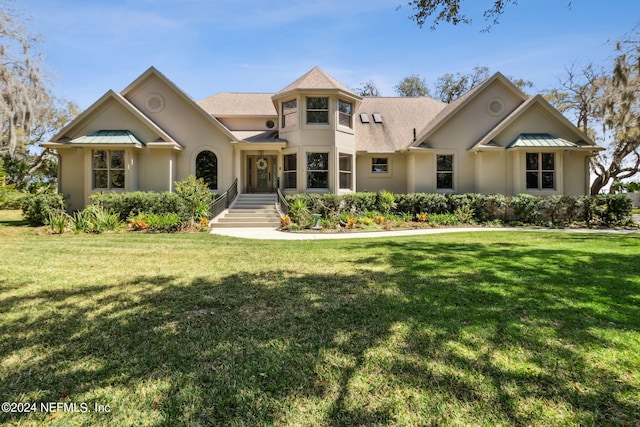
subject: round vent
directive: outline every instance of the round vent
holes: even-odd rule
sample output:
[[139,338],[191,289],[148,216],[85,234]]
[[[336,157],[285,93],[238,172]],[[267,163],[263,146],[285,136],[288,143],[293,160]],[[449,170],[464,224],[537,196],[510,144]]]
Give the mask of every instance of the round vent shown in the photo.
[[494,116],[500,115],[504,110],[504,105],[502,101],[502,100],[496,98],[490,101],[487,107],[489,114],[493,115]]
[[147,97],[146,102],[147,107],[151,113],[157,113],[161,111],[164,107],[165,103],[164,98],[159,94],[152,94]]
[[266,124],[266,127],[270,129],[274,128],[275,124],[273,120],[267,120],[265,124]]

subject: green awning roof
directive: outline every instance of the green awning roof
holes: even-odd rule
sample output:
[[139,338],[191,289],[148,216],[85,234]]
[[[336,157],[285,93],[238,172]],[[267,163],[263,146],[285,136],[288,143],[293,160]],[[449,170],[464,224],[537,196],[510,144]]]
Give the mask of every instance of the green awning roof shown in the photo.
[[137,138],[130,130],[100,130],[90,134],[76,138],[70,141],[71,144],[82,144],[129,145],[140,147],[145,144]]
[[515,148],[519,147],[534,148],[574,148],[579,147],[579,145],[568,141],[564,139],[547,134],[520,134],[516,139],[507,146],[507,148]]

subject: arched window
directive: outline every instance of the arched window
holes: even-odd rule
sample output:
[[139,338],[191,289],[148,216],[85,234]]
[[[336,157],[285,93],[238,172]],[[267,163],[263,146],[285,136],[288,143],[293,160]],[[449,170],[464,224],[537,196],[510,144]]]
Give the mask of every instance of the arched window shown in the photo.
[[201,151],[196,158],[196,165],[195,169],[196,173],[196,178],[202,178],[211,190],[217,190],[218,179],[217,172],[217,157],[212,151]]

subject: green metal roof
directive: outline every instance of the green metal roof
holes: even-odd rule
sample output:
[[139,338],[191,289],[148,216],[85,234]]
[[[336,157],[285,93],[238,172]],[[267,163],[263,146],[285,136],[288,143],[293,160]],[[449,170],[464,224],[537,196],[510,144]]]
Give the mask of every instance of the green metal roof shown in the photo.
[[546,134],[520,134],[516,139],[507,146],[507,148],[525,147],[544,148],[574,148],[579,146],[562,138],[561,138]]
[[71,144],[88,144],[127,145],[144,146],[143,142],[136,138],[132,132],[128,130],[100,130],[90,134],[76,138],[70,141]]

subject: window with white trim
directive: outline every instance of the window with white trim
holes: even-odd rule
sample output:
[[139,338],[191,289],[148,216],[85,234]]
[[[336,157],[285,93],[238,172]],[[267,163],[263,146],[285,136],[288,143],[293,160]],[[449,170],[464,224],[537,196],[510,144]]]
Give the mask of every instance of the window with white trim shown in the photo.
[[124,150],[92,150],[92,163],[93,189],[121,189],[125,188],[125,155]]
[[307,124],[329,124],[329,97],[307,97]]
[[292,100],[288,101],[282,103],[282,128],[291,127],[298,125],[298,120],[297,99]]
[[339,99],[338,105],[339,115],[339,125],[347,127],[352,128],[352,116],[353,104]]
[[436,155],[437,166],[436,187],[438,189],[453,190],[454,184],[453,155]]
[[352,181],[352,154],[339,153],[339,189],[353,189]]
[[292,154],[284,155],[284,171],[283,169],[284,177],[284,189],[297,189],[297,154]]
[[526,153],[526,189],[533,189],[544,190],[549,189],[555,189],[555,157],[554,153]]
[[371,164],[371,172],[374,174],[389,174],[389,163],[387,157],[373,157]]
[[329,157],[328,153],[321,153],[307,152],[307,189],[328,189],[328,161]]

